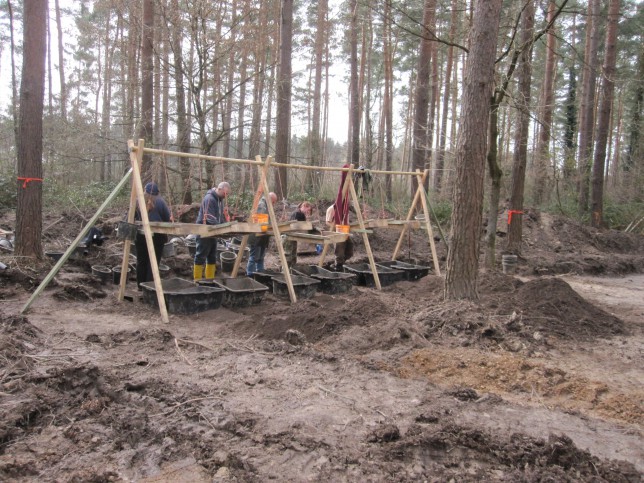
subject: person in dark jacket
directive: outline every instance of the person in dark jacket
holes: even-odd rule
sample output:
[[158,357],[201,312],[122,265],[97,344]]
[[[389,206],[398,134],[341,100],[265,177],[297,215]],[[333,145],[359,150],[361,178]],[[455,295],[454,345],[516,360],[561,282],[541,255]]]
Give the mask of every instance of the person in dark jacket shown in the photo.
[[[215,188],[209,189],[202,201],[196,222],[197,224],[214,225],[221,224],[226,222],[226,200],[230,190],[230,183],[223,181]],[[216,274],[217,246],[217,238],[213,237],[205,237],[197,236],[196,243],[196,251],[194,259],[193,277],[195,281],[203,278],[210,279],[214,278]]]
[[[252,276],[254,272],[264,271],[264,262],[265,254],[269,244],[270,239],[268,235],[260,236],[253,234],[249,236],[248,242],[250,249],[249,258],[247,263],[246,272],[248,276]],[[257,214],[268,214],[268,207],[266,198],[262,197],[259,202],[256,211]],[[277,196],[274,192],[270,192],[269,196],[273,205],[277,202]]]
[[[282,238],[286,261],[289,266],[295,265],[297,262],[297,241],[287,239],[286,235],[283,235]],[[312,214],[313,207],[311,203],[306,200],[298,205],[297,209],[293,212],[290,218],[291,221],[306,221],[308,217]]]
[[[165,201],[159,194],[159,189],[157,183],[152,182],[145,184],[144,195],[148,217],[150,222],[157,221],[168,222],[172,220],[171,212]],[[136,270],[137,276],[137,286],[140,291],[142,282],[149,282],[153,280],[152,268],[147,246],[145,234],[138,232],[135,240],[135,244],[137,256]],[[164,246],[167,242],[167,235],[160,233],[153,233],[152,237],[157,266],[161,259]],[[135,216],[135,220],[142,220],[138,207]]]

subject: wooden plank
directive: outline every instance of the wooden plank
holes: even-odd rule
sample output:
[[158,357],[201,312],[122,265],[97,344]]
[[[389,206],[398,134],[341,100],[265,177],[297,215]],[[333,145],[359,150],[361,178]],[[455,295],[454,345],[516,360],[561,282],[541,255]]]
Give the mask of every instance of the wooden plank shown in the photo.
[[[401,248],[404,236],[409,226],[404,224],[392,256],[392,260],[396,260],[396,259]],[[405,220],[407,222],[411,221],[411,218],[415,210],[416,205],[420,198],[420,189],[417,189],[413,199],[409,210]],[[428,175],[429,171],[425,170],[422,177],[423,183]],[[420,188],[424,185],[421,185],[417,188]]]
[[425,175],[421,175],[419,170],[416,170],[418,174],[417,178],[419,183],[420,196],[424,213],[425,218],[424,219],[425,227],[427,231],[429,240],[430,247],[432,255],[435,272],[436,275],[440,276],[441,274],[433,236],[433,233],[430,220],[430,213],[428,207],[428,202],[422,181],[425,179]]
[[350,177],[349,186],[350,193],[353,200],[356,216],[360,225],[360,229],[362,233],[363,240],[367,253],[375,284],[378,290],[382,289],[374,259],[366,229],[365,228],[360,207],[360,203],[356,192],[352,178],[352,173],[350,170],[348,177]]
[[[209,225],[185,223],[150,222],[150,227],[154,233],[163,233],[176,236],[186,236],[190,234],[199,235],[205,237],[213,237],[225,235],[246,234],[255,234],[266,235],[268,232],[262,231],[262,225],[255,223],[248,223],[232,222],[216,225]],[[308,230],[312,229],[312,222],[285,222],[278,224],[279,232]],[[272,234],[273,228],[269,226],[268,233]]]
[[[275,240],[277,245],[279,257],[282,265],[282,270],[287,286],[290,298],[292,303],[296,303],[297,299],[293,286],[289,267],[287,263],[283,246],[279,227],[270,196],[267,196],[266,198],[269,215],[269,220],[275,235]],[[268,184],[265,177],[263,180],[263,186],[265,193],[269,192]],[[271,160],[269,156],[266,161],[267,170]]]
[[231,273],[231,277],[236,278],[237,276],[240,265],[243,258],[244,251],[246,247],[248,241],[249,235],[244,235],[239,246],[239,250]]
[[[161,279],[156,258],[149,218],[144,195],[144,190],[141,177],[140,166],[139,164],[141,160],[131,157],[131,161],[133,170],[133,186],[135,189],[139,208],[139,212],[141,216],[152,273],[162,321],[169,324],[169,318],[165,302]],[[138,149],[142,151],[143,144],[143,140],[139,140]]]
[[99,218],[113,199],[117,196],[130,178],[133,170],[130,169],[98,209],[94,216],[90,219],[73,242],[36,289],[29,299],[21,309],[21,313],[25,313],[36,299],[55,276],[66,261]]

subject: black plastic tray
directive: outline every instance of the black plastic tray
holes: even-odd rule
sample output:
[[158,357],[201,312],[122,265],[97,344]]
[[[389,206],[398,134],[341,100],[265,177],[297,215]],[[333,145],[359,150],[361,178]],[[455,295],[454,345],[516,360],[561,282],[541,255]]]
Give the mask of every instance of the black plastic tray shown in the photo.
[[338,272],[334,272],[315,265],[295,265],[291,271],[297,275],[305,275],[320,281],[320,290],[326,294],[335,294],[348,292],[355,284],[357,280],[356,275],[352,273]]
[[275,275],[279,275],[281,272],[273,270],[265,270],[263,271],[254,272],[253,275],[254,280],[268,287],[268,291],[272,293],[273,287],[272,279]]
[[[225,292],[224,288],[218,287],[197,285],[190,281],[178,278],[171,278],[161,281],[165,302],[168,313],[177,314],[191,314],[219,308],[222,303]],[[152,305],[158,308],[158,301],[154,282],[141,283],[143,297],[143,301]]]
[[267,286],[260,283],[248,277],[241,277],[239,278],[234,278],[214,279],[213,283],[225,289],[225,292],[222,304],[226,307],[230,308],[250,306],[260,304],[265,294],[269,290]]
[[[369,287],[375,287],[375,280],[370,265],[367,263],[362,263],[360,264],[345,264],[343,268],[345,272],[352,273],[357,276],[357,284]],[[376,265],[376,268],[381,286],[387,286],[399,281],[404,280],[405,274],[403,271],[394,269],[388,267]]]
[[[302,275],[291,274],[291,279],[295,294],[299,298],[312,298],[315,294],[320,283],[320,281],[313,278]],[[273,291],[275,295],[289,297],[288,285],[284,274],[280,274],[273,277]]]
[[405,280],[412,281],[416,281],[428,275],[431,268],[426,266],[421,266],[399,261],[392,261],[378,262],[377,265],[379,265],[391,268],[398,270],[402,270],[405,274]]

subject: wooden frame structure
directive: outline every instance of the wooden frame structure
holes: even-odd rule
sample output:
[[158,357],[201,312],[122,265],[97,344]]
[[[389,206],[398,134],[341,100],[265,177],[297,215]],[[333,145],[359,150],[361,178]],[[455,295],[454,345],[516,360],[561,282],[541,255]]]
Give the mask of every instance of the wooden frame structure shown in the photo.
[[[252,213],[256,211],[262,193],[269,193],[267,178],[270,166],[321,171],[348,172],[342,189],[343,197],[350,196],[358,222],[350,225],[350,232],[361,233],[377,289],[381,289],[375,261],[368,237],[373,228],[393,228],[402,231],[391,259],[396,260],[406,231],[411,228],[424,228],[427,232],[435,273],[441,275],[434,243],[427,198],[424,187],[429,170],[412,172],[371,170],[376,174],[417,176],[418,187],[405,220],[367,220],[363,218],[358,197],[353,180],[354,167],[341,168],[294,165],[273,162],[270,156],[263,162],[259,156],[253,161],[145,148],[143,139],[135,146],[133,140],[128,140],[128,146],[133,175],[128,222],[133,223],[135,206],[145,207],[140,168],[144,153],[176,156],[232,163],[256,165],[260,168],[260,183],[253,202]],[[286,234],[287,238],[294,241],[322,243],[324,247],[319,262],[322,267],[330,245],[346,241],[350,234],[324,231],[321,236],[302,232],[312,229],[311,222],[278,222],[271,199],[266,196],[269,219],[269,226],[253,223],[232,222],[216,225],[181,223],[149,222],[146,209],[140,209],[142,230],[146,239],[160,312],[164,323],[169,321],[157,262],[152,241],[152,232],[176,235],[196,234],[206,237],[229,235],[242,235],[239,253],[243,253],[251,233],[260,236],[274,235],[291,302],[297,301],[281,238],[281,234]],[[123,300],[131,245],[125,242],[118,299]],[[423,222],[411,219],[419,203],[424,215]],[[238,255],[230,276],[237,276],[242,257]]]
[[[141,166],[144,154],[157,154],[259,166],[260,170],[260,184],[255,195],[252,212],[256,211],[262,193],[269,193],[267,178],[270,166],[320,171],[347,172],[342,191],[343,197],[350,196],[356,213],[357,223],[350,224],[350,232],[361,233],[376,287],[382,289],[368,236],[374,228],[393,228],[402,231],[391,259],[396,260],[406,231],[411,228],[424,228],[427,232],[436,275],[440,273],[429,215],[428,202],[424,187],[429,170],[412,172],[371,170],[375,174],[417,176],[418,187],[405,220],[367,220],[363,218],[353,179],[354,167],[341,168],[294,165],[273,162],[270,156],[264,162],[259,155],[255,160],[235,159],[146,148],[142,139],[135,145],[133,140],[127,141],[131,167],[122,179],[26,303],[20,313],[24,313],[52,279],[78,245],[83,237],[132,176],[128,223],[134,223],[135,209],[139,205],[141,216],[141,228],[146,241],[160,313],[163,321],[169,322],[160,274],[152,240],[152,233],[163,233],[173,235],[183,235],[196,234],[206,237],[238,234],[242,236],[239,252],[243,254],[250,234],[261,236],[274,235],[290,298],[293,303],[297,301],[281,238],[282,233],[294,241],[321,243],[324,247],[318,264],[322,266],[330,245],[346,241],[350,234],[323,231],[321,236],[304,232],[313,228],[311,222],[278,222],[270,196],[265,196],[269,215],[269,226],[253,223],[230,222],[217,225],[182,223],[150,222],[147,213],[141,174]],[[119,302],[124,299],[131,244],[126,242],[124,246],[118,297]],[[419,203],[424,215],[423,222],[411,219]],[[232,278],[237,276],[242,257],[238,255],[231,273]]]

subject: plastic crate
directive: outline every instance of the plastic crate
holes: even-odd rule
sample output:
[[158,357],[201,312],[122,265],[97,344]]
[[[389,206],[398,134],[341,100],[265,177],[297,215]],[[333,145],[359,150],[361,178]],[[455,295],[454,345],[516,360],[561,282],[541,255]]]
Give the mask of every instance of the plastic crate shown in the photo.
[[[198,285],[188,280],[177,278],[172,278],[161,281],[166,306],[168,313],[177,314],[191,314],[219,308],[221,306],[225,291],[223,288],[214,286],[206,286]],[[158,301],[154,282],[146,282],[141,284],[143,296],[143,301],[153,306],[158,307]]]
[[412,281],[416,281],[428,275],[431,268],[426,266],[421,266],[399,261],[394,261],[378,262],[377,265],[379,265],[398,270],[402,270],[405,274],[405,280]]
[[269,290],[267,286],[247,277],[241,277],[239,278],[226,278],[219,280],[213,280],[214,284],[219,286],[225,290],[222,305],[229,308],[243,307],[260,304],[265,294]]
[[[367,263],[362,263],[360,264],[345,264],[343,268],[345,272],[355,274],[357,277],[357,284],[369,287],[375,287],[375,280],[370,265]],[[375,265],[381,286],[387,286],[399,281],[404,280],[405,276],[404,271],[393,269],[388,267]]]
[[341,272],[336,272],[330,271],[316,265],[295,265],[292,269],[293,273],[310,277],[320,281],[319,289],[326,294],[335,294],[348,292],[355,284],[357,280],[356,274]]
[[[299,299],[303,299],[312,298],[315,294],[320,283],[320,281],[313,278],[302,275],[291,275],[291,279],[296,297]],[[282,296],[289,297],[288,285],[284,274],[280,274],[273,277],[273,293],[278,296]]]

